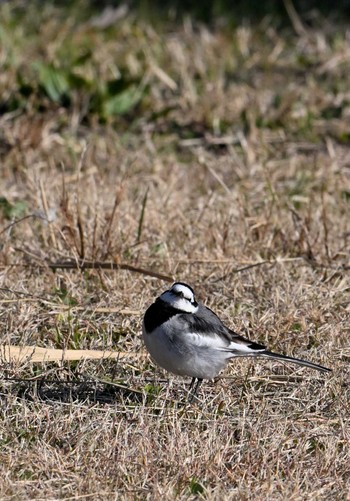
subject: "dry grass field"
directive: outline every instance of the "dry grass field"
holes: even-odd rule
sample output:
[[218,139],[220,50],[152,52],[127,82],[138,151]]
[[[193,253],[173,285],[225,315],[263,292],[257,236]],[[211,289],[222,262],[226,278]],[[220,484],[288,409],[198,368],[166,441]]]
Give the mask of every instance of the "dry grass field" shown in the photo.
[[[0,500],[108,499],[311,500],[350,500],[349,274],[350,270],[350,29],[313,13],[306,24],[290,9],[290,24],[282,29],[269,17],[255,24],[242,21],[233,27],[219,20],[209,28],[186,17],[183,22],[146,22],[125,7],[90,16],[45,5],[41,9],[18,2],[0,2],[0,345],[121,351],[121,358],[54,362],[0,362]],[[216,311],[229,326],[278,352],[300,357],[333,368],[330,375],[275,361],[238,359],[215,381],[203,382],[198,402],[186,406],[188,380],[166,374],[150,362],[141,341],[141,322],[144,309],[175,279],[191,283],[199,299]]]

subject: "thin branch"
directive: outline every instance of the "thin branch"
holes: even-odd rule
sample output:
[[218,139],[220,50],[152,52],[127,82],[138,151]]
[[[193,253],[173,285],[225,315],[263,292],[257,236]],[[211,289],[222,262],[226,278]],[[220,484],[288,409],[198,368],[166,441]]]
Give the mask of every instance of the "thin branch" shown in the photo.
[[277,263],[277,261],[273,261],[265,260],[266,261],[261,261],[239,268],[234,268],[224,275],[214,280],[213,283],[216,283],[220,281],[225,279],[232,274],[239,273],[247,270],[253,268],[261,266],[267,264],[273,265]]
[[148,197],[149,187],[147,187],[142,203],[142,206],[139,220],[138,229],[137,233],[136,244],[140,243],[142,231],[143,224],[144,220],[145,210],[147,202]]
[[173,277],[164,274],[138,267],[126,264],[121,263],[105,262],[95,261],[81,260],[76,261],[78,262],[68,261],[57,262],[55,263],[47,262],[47,266],[52,270],[61,269],[77,269],[81,270],[92,269],[115,270],[126,270],[137,273],[158,278],[164,280],[168,282],[173,282]]
[[8,225],[2,230],[0,232],[0,236],[12,227],[25,220],[31,218],[36,218],[46,221],[48,220],[44,217],[40,215],[36,214],[32,214],[25,216],[12,222]]
[[259,267],[264,265],[268,265],[275,266],[276,264],[289,262],[300,261],[302,265],[306,266],[308,265],[315,269],[331,269],[337,272],[350,270],[350,266],[348,265],[333,266],[317,262],[313,259],[309,259],[304,256],[299,256],[301,257],[261,261],[254,263],[238,268],[234,268],[224,275],[214,280],[212,283],[215,283],[227,279],[230,275],[242,272],[248,270],[252,268]]

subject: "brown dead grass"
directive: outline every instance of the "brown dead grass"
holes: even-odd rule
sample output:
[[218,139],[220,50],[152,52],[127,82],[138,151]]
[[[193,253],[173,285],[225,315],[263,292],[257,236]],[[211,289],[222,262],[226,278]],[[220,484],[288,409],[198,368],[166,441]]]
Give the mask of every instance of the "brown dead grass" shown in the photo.
[[[0,189],[10,202],[27,201],[27,218],[17,222],[1,219],[1,289],[0,316],[1,344],[28,345],[61,349],[118,350],[131,353],[130,360],[30,364],[2,363],[0,443],[0,498],[8,499],[194,499],[197,495],[207,499],[348,500],[350,487],[349,426],[349,163],[348,126],[349,110],[349,49],[345,31],[318,19],[319,26],[302,33],[278,32],[271,23],[254,28],[244,24],[233,32],[194,26],[189,22],[168,31],[158,31],[140,21],[127,18],[108,43],[98,29],[94,36],[95,62],[102,77],[116,66],[116,56],[136,74],[146,72],[151,86],[142,119],[131,128],[81,124],[79,107],[39,113],[29,107],[23,115],[7,114],[1,117],[3,144]],[[85,259],[125,264],[167,275],[191,283],[201,300],[217,311],[229,325],[277,351],[309,359],[335,369],[331,376],[267,361],[236,361],[217,381],[204,383],[199,402],[191,407],[180,405],[186,396],[185,381],[166,375],[144,358],[135,361],[135,354],[143,351],[139,327],[144,310],[167,284],[147,274],[123,270],[51,270],[49,263]],[[31,58],[43,47],[50,53],[68,28],[51,17],[37,41],[27,47]],[[10,89],[15,75],[10,71],[2,74],[2,87]],[[73,33],[72,45],[90,29],[81,24]],[[150,112],[162,111],[168,106],[175,107],[168,114],[152,120]],[[338,118],[328,118],[327,110],[341,109]]]

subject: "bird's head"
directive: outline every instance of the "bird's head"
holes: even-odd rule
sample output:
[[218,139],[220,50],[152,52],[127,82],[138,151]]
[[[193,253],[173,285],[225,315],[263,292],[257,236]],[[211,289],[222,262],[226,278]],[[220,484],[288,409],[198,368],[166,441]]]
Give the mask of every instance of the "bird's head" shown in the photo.
[[190,313],[195,313],[198,308],[198,304],[196,301],[193,289],[188,285],[182,282],[175,282],[170,289],[161,294],[160,299],[174,308],[183,312]]

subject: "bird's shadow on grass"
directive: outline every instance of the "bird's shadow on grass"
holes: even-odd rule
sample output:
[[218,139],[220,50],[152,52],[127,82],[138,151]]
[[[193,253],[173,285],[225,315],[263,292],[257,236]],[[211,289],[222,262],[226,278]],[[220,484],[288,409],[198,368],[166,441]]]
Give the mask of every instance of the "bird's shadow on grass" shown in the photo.
[[38,400],[48,403],[52,402],[59,403],[115,404],[120,403],[133,405],[141,403],[144,398],[143,392],[126,386],[122,384],[107,381],[93,380],[63,380],[47,379],[46,378],[33,380],[7,380],[6,388],[1,388],[0,392],[3,397],[10,394],[15,395],[19,398],[31,401]]

